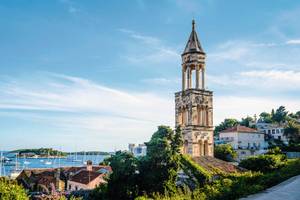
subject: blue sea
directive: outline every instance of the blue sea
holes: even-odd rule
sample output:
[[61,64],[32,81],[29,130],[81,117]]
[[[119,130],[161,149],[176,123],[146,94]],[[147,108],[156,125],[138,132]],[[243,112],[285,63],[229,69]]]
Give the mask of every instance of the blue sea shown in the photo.
[[0,174],[3,176],[9,176],[16,168],[16,166],[18,170],[28,169],[41,168],[54,168],[61,167],[80,166],[84,166],[87,160],[92,160],[93,164],[97,165],[107,157],[109,157],[109,154],[108,156],[100,155],[77,155],[76,157],[73,155],[69,155],[65,158],[18,158],[17,160],[17,166],[16,164],[16,159],[12,157],[11,161],[3,163],[2,162],[2,167],[0,166],[1,173]]

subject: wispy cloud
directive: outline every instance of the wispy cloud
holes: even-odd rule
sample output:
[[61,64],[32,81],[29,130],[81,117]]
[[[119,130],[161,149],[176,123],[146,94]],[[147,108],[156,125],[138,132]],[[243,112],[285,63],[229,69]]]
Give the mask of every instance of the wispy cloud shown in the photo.
[[146,79],[143,79],[142,82],[148,83],[152,84],[163,85],[178,84],[179,86],[180,82],[180,79],[178,78],[172,78],[174,79],[166,78],[150,78]]
[[[84,141],[91,149],[100,145],[102,149],[111,150],[115,147],[124,149],[131,142],[142,142],[147,141],[158,125],[165,124],[172,126],[174,125],[174,103],[173,94],[168,97],[160,96],[156,93],[142,92],[130,92],[105,86],[87,79],[59,74],[44,73],[35,75],[31,80],[19,79],[2,80],[0,90],[0,116],[8,116],[36,122],[47,127],[57,127],[61,135],[60,144],[67,144],[71,139],[78,147]],[[286,105],[289,110],[294,111],[299,109],[299,102],[295,100],[280,97],[264,96],[242,96],[238,94],[221,94],[216,93],[214,97],[214,124],[218,124],[222,120],[227,117],[233,117],[238,118],[257,113],[282,105]],[[226,85],[239,84],[251,84],[249,87],[255,88],[264,87],[261,81],[266,76],[271,80],[279,84],[290,80],[290,84],[299,85],[299,72],[292,71],[281,74],[279,71],[249,71],[238,74],[242,78],[232,77],[214,77],[222,83]],[[47,134],[41,142],[38,138],[35,141],[37,145],[45,144],[49,145],[53,143],[57,145],[57,141],[51,138],[51,134]],[[147,80],[153,83],[166,84],[177,80],[159,78]],[[242,82],[245,77],[253,78],[252,82]],[[211,83],[216,84],[213,79],[209,77]],[[231,81],[237,79],[235,83]],[[48,143],[44,143],[45,139]]]
[[245,96],[223,95],[218,95],[214,97],[214,114],[215,112],[214,124],[217,124],[224,120],[224,118],[233,118],[240,119],[247,116],[254,116],[254,114],[259,114],[264,111],[270,112],[272,108],[277,108],[281,105],[285,105],[288,111],[294,112],[300,109],[299,101],[295,99],[291,99],[287,98],[281,96],[280,98],[269,96]]
[[226,62],[234,62],[237,67],[235,68],[245,68],[268,69],[282,69],[282,66],[289,70],[297,70],[299,67],[300,57],[299,59],[300,49],[296,44],[300,44],[300,41],[296,40],[288,40],[281,42],[273,42],[259,43],[250,41],[238,40],[231,40],[218,45],[213,52],[209,53],[208,56],[209,60],[214,63],[218,63],[218,65],[224,65],[229,64]]
[[239,91],[248,90],[254,87],[256,92],[261,92],[270,93],[274,95],[278,94],[279,92],[292,93],[300,90],[300,71],[288,70],[254,70],[250,71],[246,71],[238,72],[230,74],[216,75],[212,75],[208,76],[208,81],[213,87],[218,86],[225,86],[228,88],[236,88],[239,92],[238,88],[242,88],[244,89]]
[[293,40],[289,40],[285,43],[287,44],[294,45],[300,45],[300,39],[294,39]]
[[163,44],[163,41],[158,38],[150,36],[135,32],[136,31],[125,29],[119,29],[119,31],[126,34],[131,38],[133,39],[136,44],[133,49],[133,52],[130,53],[122,57],[133,63],[155,63],[170,62],[179,61],[180,57],[180,55],[176,50],[175,48],[169,47]]
[[162,98],[154,94],[145,92],[141,93],[136,93],[110,88],[82,78],[57,74],[51,74],[47,73],[42,76],[44,80],[37,84],[23,80],[18,80],[14,79],[1,85],[0,100],[0,112],[6,113],[9,111],[18,116],[21,111],[22,113],[21,117],[27,116],[27,120],[32,120],[47,124],[51,126],[59,127],[66,131],[72,131],[88,134],[93,133],[95,138],[110,135],[110,141],[112,145],[117,137],[122,137],[125,143],[118,143],[119,147],[125,147],[132,139],[132,142],[144,142],[151,135],[157,125],[162,124],[173,125],[173,103],[168,99]]

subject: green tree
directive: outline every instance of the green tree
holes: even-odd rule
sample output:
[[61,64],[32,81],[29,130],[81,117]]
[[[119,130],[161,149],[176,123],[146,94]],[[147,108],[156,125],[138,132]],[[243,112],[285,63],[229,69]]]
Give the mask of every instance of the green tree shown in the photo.
[[223,144],[215,146],[214,153],[214,155],[215,157],[225,161],[232,161],[237,158],[237,154],[234,150],[232,146],[228,144]]
[[243,126],[250,127],[250,123],[254,121],[254,119],[252,117],[248,116],[246,118],[242,118],[242,119],[239,124]]
[[297,119],[295,120],[300,119],[300,111],[299,111],[295,113],[289,113],[288,116],[289,117],[293,119]]
[[299,144],[300,142],[300,124],[294,120],[289,120],[284,130],[284,134],[289,138],[290,143]]
[[271,114],[266,112],[262,112],[259,116],[260,116],[259,121],[261,121],[265,123],[272,123],[272,118]]
[[218,126],[216,126],[214,131],[214,135],[218,135],[219,132],[226,129],[234,126],[239,124],[238,120],[230,118],[226,118],[228,119],[224,119],[223,123],[222,121]]
[[2,177],[0,177],[0,199],[3,200],[29,200],[29,199],[24,189],[20,186],[14,181],[12,181]]
[[138,190],[137,182],[138,170],[138,160],[131,153],[118,151],[116,154],[109,159],[110,166],[112,167],[112,171],[113,171],[109,178],[107,188],[107,193],[108,199],[133,199],[137,196]]
[[272,120],[278,123],[280,123],[285,122],[288,112],[288,110],[287,112],[284,106],[281,106],[276,110],[275,114],[273,109],[272,114],[273,112],[272,116]]
[[150,141],[146,143],[147,149],[147,156],[141,159],[140,166],[140,179],[141,187],[143,192],[150,194],[155,192],[162,193],[166,191],[172,192],[176,192],[176,185],[177,173],[179,169],[180,165],[180,148],[182,145],[181,131],[180,128],[177,128],[175,133],[170,127],[166,126],[159,126],[157,131],[153,134]]

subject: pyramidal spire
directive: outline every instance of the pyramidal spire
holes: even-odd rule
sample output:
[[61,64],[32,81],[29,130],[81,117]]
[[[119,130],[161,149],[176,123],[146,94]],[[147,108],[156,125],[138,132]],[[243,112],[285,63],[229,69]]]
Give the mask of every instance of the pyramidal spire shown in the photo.
[[192,23],[192,31],[190,35],[189,39],[187,43],[183,53],[181,54],[183,55],[189,53],[198,53],[205,54],[205,53],[202,48],[195,29],[195,21],[193,18]]

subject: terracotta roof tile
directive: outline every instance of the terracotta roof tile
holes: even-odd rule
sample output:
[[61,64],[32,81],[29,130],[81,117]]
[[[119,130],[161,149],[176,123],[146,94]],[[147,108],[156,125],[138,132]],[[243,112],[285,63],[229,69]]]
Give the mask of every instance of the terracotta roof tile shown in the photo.
[[212,173],[218,173],[214,170],[217,168],[217,169],[222,171],[223,172],[230,173],[241,172],[245,171],[245,170],[228,162],[209,156],[202,156],[200,157],[194,157],[193,160],[198,164],[203,167],[207,170]]
[[98,172],[85,170],[83,170],[73,176],[70,180],[71,181],[84,184],[88,184],[89,183],[95,179],[100,176],[102,176],[104,175]]
[[229,128],[225,129],[227,130],[220,131],[220,133],[233,132],[238,132],[253,133],[260,133],[255,129],[244,126],[239,125]]

